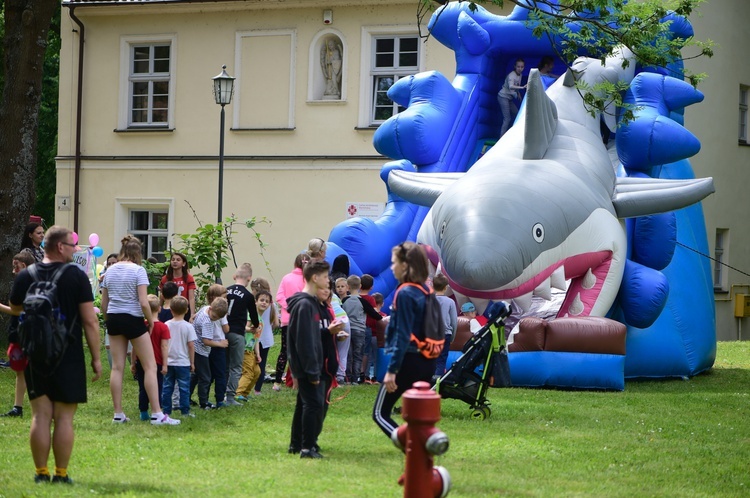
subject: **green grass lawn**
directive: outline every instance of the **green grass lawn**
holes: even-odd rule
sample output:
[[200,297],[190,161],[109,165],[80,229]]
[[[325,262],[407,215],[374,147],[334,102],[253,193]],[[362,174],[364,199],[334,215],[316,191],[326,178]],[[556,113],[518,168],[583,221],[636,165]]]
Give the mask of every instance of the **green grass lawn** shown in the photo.
[[[492,389],[489,394],[493,415],[485,421],[470,420],[468,406],[456,400],[445,400],[442,405],[443,419],[438,425],[451,439],[450,451],[436,461],[453,476],[452,497],[557,497],[562,496],[621,497],[750,497],[750,343],[719,343],[716,365],[710,372],[692,379],[628,382],[624,393],[518,389]],[[76,418],[76,443],[69,471],[76,484],[71,487],[32,484],[34,469],[28,444],[30,410],[27,402],[23,419],[0,418],[0,496],[152,496],[391,497],[403,495],[397,481],[403,470],[404,457],[371,421],[370,413],[377,386],[360,386],[337,388],[320,441],[325,460],[302,460],[286,453],[295,394],[287,388],[276,394],[266,385],[262,396],[239,408],[200,413],[176,427],[156,427],[138,421],[136,382],[126,378],[124,395],[126,412],[134,421],[125,425],[112,425],[112,408],[107,379],[89,385],[89,404],[80,406]],[[5,412],[12,405],[13,373],[5,368],[0,373],[0,408]]]

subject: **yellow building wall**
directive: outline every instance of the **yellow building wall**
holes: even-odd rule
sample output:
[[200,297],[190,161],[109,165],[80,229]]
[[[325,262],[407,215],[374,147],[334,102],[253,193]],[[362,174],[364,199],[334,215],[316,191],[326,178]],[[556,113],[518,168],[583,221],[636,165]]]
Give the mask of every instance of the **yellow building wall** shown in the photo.
[[[725,254],[728,264],[746,273],[750,273],[750,228],[747,221],[748,198],[747,188],[750,183],[750,146],[738,144],[739,101],[739,85],[750,85],[750,66],[746,63],[750,37],[746,24],[750,16],[750,2],[743,0],[723,0],[720,7],[713,2],[702,5],[699,13],[691,18],[697,39],[715,41],[715,56],[687,62],[686,66],[696,72],[705,72],[709,76],[698,87],[705,95],[704,102],[686,108],[685,125],[701,140],[701,150],[691,161],[697,176],[713,176],[717,192],[702,202],[706,218],[710,255],[714,256],[717,228],[729,229],[729,239]],[[727,277],[726,292],[715,293],[717,333],[718,340],[736,340],[740,329],[744,330],[743,339],[750,339],[750,320],[744,318],[739,320],[734,317],[734,293],[750,293],[750,287],[738,288],[739,285],[750,285],[750,276],[724,266]]]

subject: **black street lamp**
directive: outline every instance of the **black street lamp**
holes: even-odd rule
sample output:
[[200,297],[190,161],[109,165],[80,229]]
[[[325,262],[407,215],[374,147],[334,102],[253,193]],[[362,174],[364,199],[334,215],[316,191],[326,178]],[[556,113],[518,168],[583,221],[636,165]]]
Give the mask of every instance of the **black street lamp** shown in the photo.
[[223,182],[224,137],[225,133],[225,112],[224,107],[231,103],[235,78],[228,75],[226,71],[226,65],[222,65],[222,73],[213,78],[215,103],[221,106],[220,137],[219,164],[218,218],[218,223],[221,224],[222,220]]
[[[218,224],[221,228],[222,220],[223,188],[223,172],[224,150],[225,120],[225,105],[230,104],[232,99],[234,82],[235,78],[227,74],[226,69],[226,65],[222,65],[222,73],[213,78],[214,94],[216,104],[221,105],[220,136],[219,163],[218,198]],[[217,283],[221,283],[220,276],[217,275]],[[217,255],[217,267],[218,265],[218,258],[221,255]]]

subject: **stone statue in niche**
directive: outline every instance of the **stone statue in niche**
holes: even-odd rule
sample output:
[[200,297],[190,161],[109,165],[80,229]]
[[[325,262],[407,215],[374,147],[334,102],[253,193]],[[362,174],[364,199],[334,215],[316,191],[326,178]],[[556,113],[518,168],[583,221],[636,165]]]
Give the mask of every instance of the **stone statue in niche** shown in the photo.
[[343,47],[339,40],[335,38],[328,38],[321,48],[320,57],[320,61],[325,83],[325,87],[323,95],[323,100],[339,100],[341,96],[342,70],[342,59]]

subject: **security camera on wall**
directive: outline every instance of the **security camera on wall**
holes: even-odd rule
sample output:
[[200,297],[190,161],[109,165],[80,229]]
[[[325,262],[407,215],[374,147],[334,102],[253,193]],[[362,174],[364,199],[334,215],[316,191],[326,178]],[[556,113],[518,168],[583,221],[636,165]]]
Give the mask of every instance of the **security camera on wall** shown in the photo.
[[332,24],[333,19],[332,10],[324,10],[323,15],[323,23],[327,25]]

